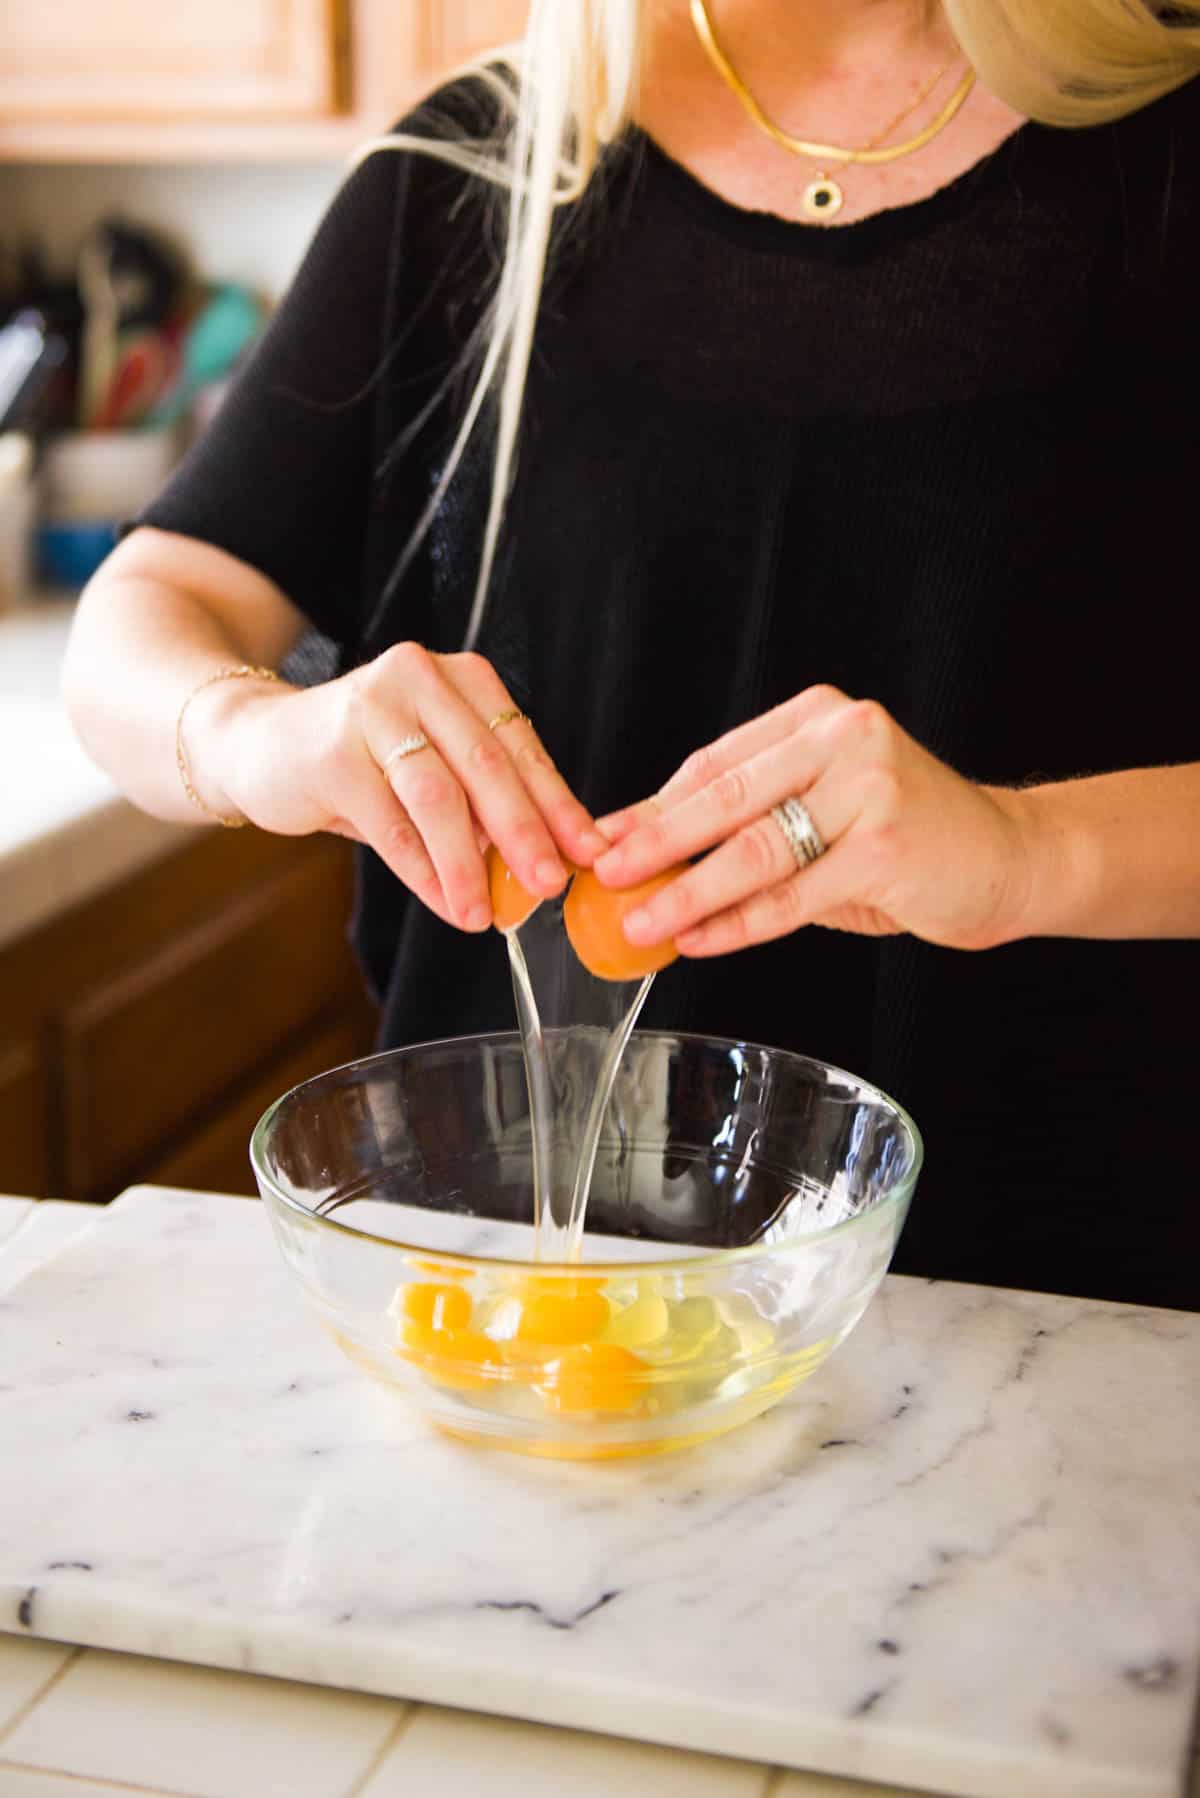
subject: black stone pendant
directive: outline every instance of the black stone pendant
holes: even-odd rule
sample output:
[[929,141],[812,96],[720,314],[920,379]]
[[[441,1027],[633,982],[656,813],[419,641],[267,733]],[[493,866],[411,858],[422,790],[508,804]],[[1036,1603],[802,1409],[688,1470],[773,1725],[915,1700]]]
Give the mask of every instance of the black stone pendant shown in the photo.
[[805,189],[802,198],[803,210],[809,218],[826,221],[835,216],[842,208],[845,196],[837,182],[825,176],[820,176]]

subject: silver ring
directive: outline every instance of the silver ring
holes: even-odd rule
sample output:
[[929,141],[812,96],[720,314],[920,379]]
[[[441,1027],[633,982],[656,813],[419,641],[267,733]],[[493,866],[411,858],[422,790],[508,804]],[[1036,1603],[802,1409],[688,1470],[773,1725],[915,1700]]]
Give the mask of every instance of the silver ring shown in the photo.
[[807,808],[801,800],[790,796],[771,809],[771,815],[784,837],[799,867],[805,868],[825,853],[827,847]]
[[429,738],[423,733],[418,732],[402,738],[387,755],[380,765],[385,774],[393,763],[429,747]]

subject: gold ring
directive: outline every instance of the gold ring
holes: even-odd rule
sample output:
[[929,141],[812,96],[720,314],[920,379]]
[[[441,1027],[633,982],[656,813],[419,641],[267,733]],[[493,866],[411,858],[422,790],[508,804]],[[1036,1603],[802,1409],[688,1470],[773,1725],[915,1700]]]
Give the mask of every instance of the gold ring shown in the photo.
[[500,712],[488,722],[487,728],[492,732],[503,725],[514,721],[531,722],[528,716],[518,708],[510,708]]
[[422,731],[402,738],[386,756],[380,765],[386,774],[393,763],[416,753],[430,746],[428,737]]

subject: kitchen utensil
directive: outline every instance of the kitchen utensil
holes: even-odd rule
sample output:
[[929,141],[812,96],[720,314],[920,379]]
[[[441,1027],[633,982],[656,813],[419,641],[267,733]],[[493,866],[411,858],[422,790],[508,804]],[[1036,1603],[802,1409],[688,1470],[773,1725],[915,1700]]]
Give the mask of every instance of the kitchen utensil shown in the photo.
[[96,418],[96,427],[100,429],[126,428],[140,421],[152,408],[170,381],[174,365],[165,340],[156,333],[145,331],[125,342],[122,346],[112,384]]
[[23,311],[0,330],[0,417],[7,416],[39,361],[44,343],[44,328],[40,316],[30,311]]
[[225,376],[257,335],[262,323],[261,311],[253,295],[244,288],[230,284],[216,289],[186,332],[183,344],[181,372],[177,384],[152,414],[150,422],[157,424],[172,423],[186,415],[195,397],[204,386]]
[[[685,1446],[760,1414],[813,1371],[853,1328],[885,1272],[915,1184],[923,1152],[914,1124],[888,1097],[848,1074],[793,1054],[708,1038],[636,1033],[625,1051],[597,1156],[581,1267],[533,1266],[530,1125],[525,1067],[515,1033],[407,1048],[352,1064],[299,1086],[269,1109],[255,1131],[250,1156],[285,1259],[342,1348],[366,1368],[403,1388],[431,1420],[455,1434],[541,1455],[590,1459]],[[569,1033],[546,1032],[552,1048]]]
[[43,314],[33,308],[25,308],[0,329],[0,432],[21,427],[28,422],[49,383],[65,361],[67,350],[64,339],[50,328]]
[[10,432],[0,435],[0,613],[15,607],[28,597],[30,586],[31,539],[34,515],[33,446],[29,438],[21,433]]
[[117,363],[117,338],[120,316],[119,299],[112,276],[107,238],[101,229],[87,236],[81,248],[78,272],[80,293],[85,312],[80,348],[79,395],[79,423],[84,429],[95,424],[112,385]]
[[132,328],[154,328],[163,325],[174,309],[184,283],[182,260],[173,247],[155,233],[117,218],[108,218],[99,228],[99,236],[105,247],[111,279],[117,298],[119,327],[123,332]]
[[157,327],[167,322],[182,288],[182,266],[173,251],[152,234],[113,218],[98,224],[86,237],[80,252],[78,272],[79,289],[85,312],[81,346],[79,421],[84,427],[101,425],[117,371],[119,333],[134,327]]

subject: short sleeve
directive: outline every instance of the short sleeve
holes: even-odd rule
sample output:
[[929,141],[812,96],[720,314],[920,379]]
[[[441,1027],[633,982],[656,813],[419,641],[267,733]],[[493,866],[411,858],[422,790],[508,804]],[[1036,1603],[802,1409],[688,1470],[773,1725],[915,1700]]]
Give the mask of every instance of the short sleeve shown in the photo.
[[335,197],[283,302],[237,377],[216,418],[136,523],[201,539],[243,560],[272,580],[323,634],[342,645],[353,632],[358,614],[374,455],[374,397],[381,365],[387,291],[409,178],[409,158],[399,153],[376,153],[351,174]]

